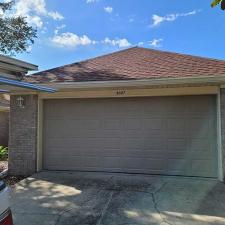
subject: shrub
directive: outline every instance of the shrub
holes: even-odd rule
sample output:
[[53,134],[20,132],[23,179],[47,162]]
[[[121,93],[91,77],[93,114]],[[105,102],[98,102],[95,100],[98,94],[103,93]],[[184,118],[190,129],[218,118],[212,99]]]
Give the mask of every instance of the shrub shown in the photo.
[[0,160],[6,160],[8,157],[8,148],[3,146],[0,146]]

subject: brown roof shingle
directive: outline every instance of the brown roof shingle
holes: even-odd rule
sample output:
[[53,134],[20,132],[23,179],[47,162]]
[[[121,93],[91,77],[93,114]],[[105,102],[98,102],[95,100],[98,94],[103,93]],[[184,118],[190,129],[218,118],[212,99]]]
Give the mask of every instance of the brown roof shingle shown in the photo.
[[155,50],[137,47],[127,49],[106,55],[83,61],[48,70],[34,74],[25,78],[27,80],[25,81],[46,83],[47,82],[73,82],[96,81],[105,81],[128,80],[154,79],[167,78],[192,77],[221,76],[225,76],[225,61],[206,58],[169,52]]

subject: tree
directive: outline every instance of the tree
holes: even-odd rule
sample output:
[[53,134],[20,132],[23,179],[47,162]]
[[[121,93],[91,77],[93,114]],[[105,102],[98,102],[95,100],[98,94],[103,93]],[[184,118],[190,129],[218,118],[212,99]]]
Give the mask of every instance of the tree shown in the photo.
[[37,36],[37,30],[31,26],[29,26],[27,22],[25,17],[17,16],[11,14],[7,12],[11,10],[14,4],[14,0],[9,2],[0,2],[0,52],[1,54],[10,55],[14,55],[17,53],[27,52],[29,46],[34,43],[34,40]]
[[221,9],[224,10],[225,10],[225,0],[214,0],[211,4],[212,7],[214,7],[218,5],[219,4],[221,4]]

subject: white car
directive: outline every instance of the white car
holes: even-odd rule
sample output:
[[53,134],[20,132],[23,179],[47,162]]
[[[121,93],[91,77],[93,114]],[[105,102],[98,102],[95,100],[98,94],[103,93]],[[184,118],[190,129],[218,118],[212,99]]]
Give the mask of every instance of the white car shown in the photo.
[[9,203],[9,191],[7,187],[3,181],[0,181],[0,225],[13,225],[12,216]]

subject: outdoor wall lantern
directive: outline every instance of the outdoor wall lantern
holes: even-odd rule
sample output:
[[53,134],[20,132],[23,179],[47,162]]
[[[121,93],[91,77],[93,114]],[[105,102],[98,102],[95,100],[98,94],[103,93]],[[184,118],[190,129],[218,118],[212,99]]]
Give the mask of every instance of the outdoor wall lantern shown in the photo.
[[17,99],[17,104],[19,108],[25,108],[25,99],[21,96],[20,95]]

